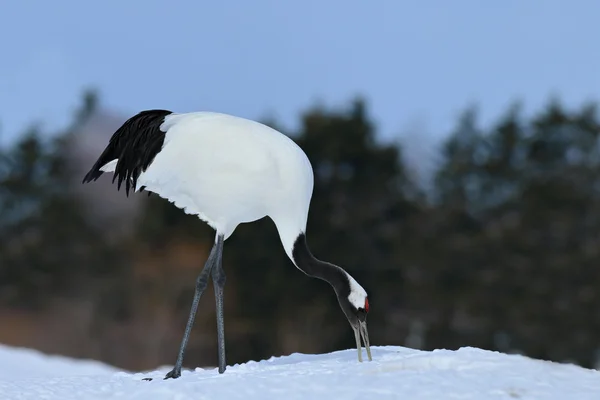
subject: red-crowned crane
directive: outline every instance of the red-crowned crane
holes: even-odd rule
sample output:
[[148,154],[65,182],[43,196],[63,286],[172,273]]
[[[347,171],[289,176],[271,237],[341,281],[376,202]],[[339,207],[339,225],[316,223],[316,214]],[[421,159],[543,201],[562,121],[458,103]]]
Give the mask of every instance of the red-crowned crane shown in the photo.
[[164,378],[179,378],[185,350],[201,296],[211,276],[215,290],[218,345],[218,372],[223,373],[226,367],[223,307],[223,292],[226,279],[221,260],[224,241],[233,233],[238,224],[254,221],[267,216],[274,221],[285,252],[295,266],[307,275],[324,280],[333,287],[341,308],[354,331],[358,353],[358,361],[362,362],[361,336],[370,361],[371,355],[366,319],[369,308],[367,293],[352,276],[339,266],[319,260],[312,255],[306,240],[306,227],[314,181],[312,167],[306,155],[295,142],[280,132],[258,122],[225,114],[208,112],[176,113],[166,110],[155,109],[140,112],[126,121],[112,136],[107,146],[84,178],[83,183],[97,180],[104,172],[113,172],[113,182],[117,179],[117,191],[125,183],[125,192],[146,190],[168,200],[188,214],[196,215],[216,231],[215,242],[204,266],[197,279],[190,313],[174,368]]

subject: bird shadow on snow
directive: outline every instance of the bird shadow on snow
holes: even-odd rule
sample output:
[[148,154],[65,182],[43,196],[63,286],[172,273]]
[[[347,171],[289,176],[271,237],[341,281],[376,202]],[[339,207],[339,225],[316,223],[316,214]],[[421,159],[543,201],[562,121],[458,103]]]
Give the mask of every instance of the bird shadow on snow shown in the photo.
[[[451,355],[432,357],[432,353],[398,346],[371,346],[373,360],[370,362],[365,360],[361,364],[357,360],[357,349],[342,350],[323,354],[315,354],[293,353],[289,355],[273,356],[268,359],[257,361],[253,360],[228,366],[225,375],[243,374],[308,364],[315,366],[330,366],[334,365],[339,366],[343,365],[353,369],[367,373],[390,372],[395,370],[410,369],[425,369],[429,367],[435,369],[446,369],[459,364],[451,362],[455,356]],[[181,378],[194,376],[198,377],[202,376],[206,378],[219,375],[216,367],[209,368],[183,369]],[[154,381],[161,380],[170,369],[166,366],[158,370],[148,371],[144,373],[135,373],[133,377],[151,377]],[[408,362],[402,362],[405,358]],[[363,357],[365,356],[363,348]]]

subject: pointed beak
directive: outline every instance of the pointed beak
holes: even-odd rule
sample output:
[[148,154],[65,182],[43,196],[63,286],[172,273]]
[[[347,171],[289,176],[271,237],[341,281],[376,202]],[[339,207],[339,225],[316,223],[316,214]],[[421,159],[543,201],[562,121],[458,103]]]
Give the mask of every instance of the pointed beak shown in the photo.
[[367,354],[369,361],[372,361],[372,357],[371,355],[369,338],[366,321],[359,321],[357,325],[353,327],[355,335],[356,342],[358,354],[358,361],[362,363],[362,353],[361,338],[364,344]]

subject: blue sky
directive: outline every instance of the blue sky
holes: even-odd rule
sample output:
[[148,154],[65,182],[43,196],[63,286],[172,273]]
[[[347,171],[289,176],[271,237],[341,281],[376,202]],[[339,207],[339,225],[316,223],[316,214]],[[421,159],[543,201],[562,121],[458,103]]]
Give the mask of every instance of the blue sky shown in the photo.
[[126,115],[147,108],[168,108],[175,111],[214,110],[258,119],[271,114],[293,129],[299,112],[318,102],[335,107],[344,105],[354,94],[362,94],[369,100],[372,112],[382,133],[389,138],[415,126],[434,135],[448,133],[458,112],[472,102],[479,102],[485,122],[497,117],[513,99],[524,99],[527,112],[537,109],[554,93],[574,107],[587,100],[600,99],[600,1],[524,0],[484,1],[479,0],[363,1],[340,0],[162,1],[142,0],[89,2],[70,0],[3,0],[0,13],[0,140],[7,141],[36,119],[52,130],[68,122],[84,86],[98,87],[104,105]]

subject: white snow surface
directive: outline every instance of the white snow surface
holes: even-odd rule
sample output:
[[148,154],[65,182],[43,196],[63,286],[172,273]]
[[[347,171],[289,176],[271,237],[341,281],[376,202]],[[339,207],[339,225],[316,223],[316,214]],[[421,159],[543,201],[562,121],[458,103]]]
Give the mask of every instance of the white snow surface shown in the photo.
[[[98,363],[44,355],[34,351],[0,346],[0,400],[50,399],[73,400],[117,399],[175,399],[179,400],[224,399],[264,400],[325,399],[329,400],[406,399],[414,400],[429,399],[506,399],[567,400],[600,399],[600,371],[586,369],[572,365],[536,360],[518,355],[510,355],[473,348],[464,348],[454,351],[447,350],[423,351],[393,346],[376,346],[372,348],[373,362],[358,363],[356,350],[348,350],[319,355],[296,354],[229,366],[224,374],[219,375],[216,369],[197,369],[193,371],[184,371],[179,379],[162,380],[169,368],[143,373],[129,373]],[[143,377],[154,377],[153,381],[142,381]]]

